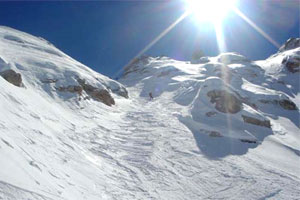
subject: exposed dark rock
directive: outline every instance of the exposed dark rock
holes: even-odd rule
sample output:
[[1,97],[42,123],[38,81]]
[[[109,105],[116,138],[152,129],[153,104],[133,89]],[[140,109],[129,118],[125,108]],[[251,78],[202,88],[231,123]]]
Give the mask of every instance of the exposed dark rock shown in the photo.
[[244,121],[244,122],[259,126],[268,127],[266,128],[271,128],[271,124],[269,120],[261,120],[251,117],[243,115],[242,116],[242,117]]
[[97,101],[99,101],[109,106],[116,104],[113,98],[110,94],[106,89],[99,89],[91,85],[87,84],[85,80],[81,79],[78,78],[77,80],[78,82],[81,86],[84,91],[92,98]]
[[117,90],[112,90],[112,92],[116,94],[125,98],[129,98],[128,92],[125,88],[123,89],[124,88],[120,88]]
[[283,109],[290,110],[298,110],[298,108],[295,103],[287,99],[281,100],[262,100],[264,99],[258,101],[265,104],[269,104],[280,105]]
[[289,71],[293,73],[299,72],[300,70],[300,57],[298,56],[289,56],[285,57],[282,61],[282,63],[288,70]]
[[200,129],[200,132],[204,133],[211,137],[223,137],[222,134],[216,131],[212,130]]
[[86,100],[90,100],[90,98],[91,97],[87,96],[82,99]]
[[258,110],[258,106],[256,104],[252,103],[250,105],[253,109]]
[[217,114],[217,112],[211,111],[209,112],[207,112],[206,115],[207,117],[211,117]]
[[80,96],[82,94],[83,88],[80,86],[70,86],[72,87],[68,87],[68,91],[71,92],[75,93],[76,91]]
[[87,93],[92,92],[97,89],[97,88],[86,83],[87,82],[83,79],[77,79],[78,83],[82,86],[83,90],[87,92]]
[[256,140],[246,139],[240,139],[241,142],[248,143],[257,143],[257,141]]
[[100,89],[102,90],[95,90],[89,93],[90,96],[95,100],[102,102],[107,105],[110,106],[115,104],[115,101],[114,100],[108,91],[104,89]]
[[65,87],[61,87],[55,88],[59,91],[61,92],[65,92],[78,93],[81,97],[83,89],[81,86],[72,85],[70,86]]
[[59,80],[55,79],[44,79],[46,80],[41,80],[42,83],[55,83]]
[[[106,84],[106,88],[110,90],[111,90],[112,93],[116,94],[125,98],[129,98],[128,92],[125,87],[122,86],[116,83],[111,83],[107,85]],[[96,78],[97,80],[99,79],[97,78]]]
[[212,90],[207,93],[207,96],[211,98],[210,102],[213,103],[215,103],[215,108],[219,111],[225,113],[231,113],[233,114],[239,112],[242,108],[242,104],[241,100],[231,93],[228,92],[224,90]]
[[282,52],[288,50],[294,49],[300,47],[300,38],[290,38],[281,48],[280,46],[279,52]]
[[210,137],[222,137],[222,136],[219,132],[215,131],[211,131],[209,134]]
[[298,109],[295,103],[289,100],[280,100],[279,103],[279,105],[283,108],[287,110],[298,110]]
[[276,100],[268,100],[262,99],[258,101],[265,104],[276,104]]
[[16,72],[10,69],[8,70],[6,70],[2,72],[0,72],[0,75],[7,81],[16,86],[21,87],[22,85],[22,78],[20,73],[16,73]]

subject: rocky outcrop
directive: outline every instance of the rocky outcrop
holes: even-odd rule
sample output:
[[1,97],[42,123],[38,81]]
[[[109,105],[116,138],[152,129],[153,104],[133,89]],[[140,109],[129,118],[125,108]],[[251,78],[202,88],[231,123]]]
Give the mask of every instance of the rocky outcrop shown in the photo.
[[278,102],[281,107],[287,110],[298,110],[298,109],[295,103],[289,100],[281,100]]
[[300,47],[300,38],[290,38],[284,45],[280,47],[279,52],[282,52],[288,50],[294,49]]
[[287,68],[287,70],[293,73],[299,72],[300,70],[300,56],[288,56],[286,57],[282,60],[282,64]]
[[[103,103],[109,106],[116,104],[113,98],[108,91],[108,90],[100,88],[97,88],[89,84],[88,85],[84,79],[80,79],[78,78],[77,80],[79,84],[80,85],[70,85],[66,87],[56,87],[56,91],[57,90],[61,92],[65,92],[76,93],[81,97],[84,90],[88,96],[87,96],[83,98],[84,100],[91,99],[91,98],[95,100]],[[57,81],[52,81],[52,79],[44,81],[41,82],[48,83],[52,83]]]
[[109,106],[116,104],[113,98],[110,94],[106,89],[100,89],[93,86],[87,83],[86,82],[84,79],[77,79],[78,82],[84,91],[92,98],[97,101],[99,101]]
[[280,105],[283,109],[288,110],[298,110],[298,108],[295,103],[287,99],[279,100],[262,100],[264,99],[258,101],[262,102],[260,103],[269,104]]
[[0,72],[0,76],[1,76],[7,81],[16,86],[20,87],[24,84],[22,84],[22,79],[21,74],[14,71],[15,70],[8,69],[10,70],[6,70],[2,72]]
[[126,88],[122,87],[115,89],[111,89],[113,88],[108,87],[112,92],[118,95],[128,99],[129,97],[128,90],[127,92]]
[[209,135],[211,137],[223,137],[219,132],[215,131],[211,131]]
[[90,93],[96,90],[97,88],[89,84],[88,85],[84,79],[80,79],[78,78],[77,80],[80,85],[82,86],[83,90],[87,92],[88,93]]
[[269,128],[271,128],[271,124],[269,120],[262,120],[247,116],[243,115],[242,116],[242,117],[245,123],[253,124],[254,125],[261,126]]
[[224,90],[212,90],[207,93],[207,96],[211,98],[210,102],[213,103],[215,103],[215,108],[219,111],[225,113],[231,113],[233,114],[239,112],[242,108],[242,104],[241,100],[236,97],[235,95]]
[[212,130],[200,129],[200,132],[204,133],[211,137],[223,137],[221,133],[217,131]]
[[65,92],[78,93],[81,97],[83,89],[81,86],[70,85],[70,86],[65,87],[61,87],[55,88],[59,91],[61,92]]
[[114,100],[108,91],[104,89],[98,89],[88,93],[94,100],[102,102],[107,105],[110,106],[115,104],[115,101]]
[[216,115],[217,113],[218,112],[211,111],[209,113],[208,111],[205,115],[208,117],[211,117]]
[[246,139],[240,139],[241,142],[248,143],[257,143],[257,141],[256,140]]
[[44,79],[40,81],[43,83],[55,83],[59,80],[55,79],[53,79],[47,78],[49,79]]

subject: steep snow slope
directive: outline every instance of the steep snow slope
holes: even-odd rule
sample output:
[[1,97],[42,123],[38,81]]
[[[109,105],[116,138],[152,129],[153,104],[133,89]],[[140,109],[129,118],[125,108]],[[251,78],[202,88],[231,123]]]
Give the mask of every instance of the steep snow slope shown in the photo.
[[[37,38],[28,34],[5,27],[0,27],[0,71],[12,70],[21,73],[24,87],[29,89],[31,88],[46,93],[54,98],[59,98],[65,100],[76,96],[89,97],[97,97],[96,91],[109,90],[115,93],[126,97],[127,95],[126,89],[120,84],[100,74],[93,71],[87,67],[71,58],[54,47],[53,45],[41,38]],[[67,94],[69,93],[73,93],[73,95]]]
[[[108,184],[103,177],[105,175],[97,164],[98,160],[88,149],[92,148],[90,141],[86,148],[75,143],[80,141],[77,137],[84,139],[86,134],[101,133],[108,134],[108,130],[112,130],[118,122],[119,115],[116,111],[119,105],[111,108],[93,99],[100,101],[113,98],[122,102],[124,98],[114,94],[106,93],[104,100],[101,95],[102,90],[115,93],[127,97],[127,91],[121,84],[95,72],[66,55],[44,40],[6,27],[0,27],[0,71],[5,72],[11,70],[21,75],[22,79],[21,87],[17,87],[10,83],[0,76],[0,161],[1,165],[0,176],[0,199],[65,199],[94,199],[106,196],[105,188]],[[14,81],[19,76],[13,75],[6,80]],[[103,186],[100,190],[97,186],[97,182]],[[97,170],[101,172],[96,175]]]
[[[130,98],[128,100],[126,90],[122,85],[91,70],[66,55],[42,39],[5,27],[0,27],[0,71],[11,69],[20,74],[22,78],[22,86],[18,87],[0,77],[0,199],[180,199],[297,199],[300,195],[299,186],[300,182],[299,167],[300,143],[298,118],[300,110],[291,102],[296,100],[288,93],[273,85],[277,76],[267,73],[267,61],[252,62],[240,55],[233,53],[224,54],[214,58],[201,59],[204,64],[193,64],[173,60],[165,57],[155,58],[146,57],[138,60],[127,68],[126,74],[120,81],[127,86]],[[109,106],[97,101],[105,101],[107,96],[99,99],[94,94],[105,89],[115,101],[115,105]],[[152,102],[147,99],[149,91],[156,97]],[[298,95],[300,91],[295,89],[293,94]],[[18,75],[13,75],[14,79],[18,80]]]

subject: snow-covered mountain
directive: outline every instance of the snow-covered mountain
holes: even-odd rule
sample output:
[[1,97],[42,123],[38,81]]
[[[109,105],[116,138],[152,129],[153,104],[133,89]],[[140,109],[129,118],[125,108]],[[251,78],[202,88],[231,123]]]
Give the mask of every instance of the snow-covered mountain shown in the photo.
[[[198,64],[191,64],[188,62],[177,61],[164,57],[158,57],[154,58],[145,56],[139,59],[134,60],[125,70],[122,82],[126,85],[140,87],[141,89],[140,97],[147,97],[151,91],[158,100],[167,95],[166,102],[166,108],[173,104],[180,107],[180,112],[177,117],[193,131],[205,133],[212,136],[234,138],[249,142],[262,141],[265,136],[273,133],[273,128],[277,122],[273,120],[280,116],[283,116],[292,121],[296,127],[299,127],[299,111],[297,106],[294,102],[298,99],[299,85],[299,74],[300,48],[296,48],[282,53],[278,53],[265,61],[252,62],[243,56],[236,53],[225,53],[218,56],[209,58],[205,57],[200,58]],[[264,131],[266,134],[259,133]]]
[[[108,91],[118,94],[127,98],[128,96],[126,89],[120,84],[94,71],[68,56],[54,47],[51,43],[41,38],[37,38],[25,33],[20,32],[6,27],[0,27],[0,48],[0,69],[7,78],[17,76],[19,72],[21,75],[16,81],[15,85],[41,92],[41,94],[45,94],[49,95],[55,99],[59,98],[63,100],[69,100],[76,96],[82,97],[83,99],[92,98],[108,105],[114,104],[114,100]],[[69,95],[69,93],[73,93],[73,95]]]
[[[297,199],[300,195],[300,157],[299,108],[300,104],[299,81],[299,68],[300,54],[299,39],[291,39],[274,55],[265,60],[254,62],[237,53],[225,53],[215,57],[203,57],[193,63],[175,60],[165,57],[150,57],[144,56],[135,60],[127,66],[119,83],[93,71],[65,54],[43,39],[6,27],[0,27],[0,199],[177,199]],[[149,92],[153,94],[154,100],[149,100]]]

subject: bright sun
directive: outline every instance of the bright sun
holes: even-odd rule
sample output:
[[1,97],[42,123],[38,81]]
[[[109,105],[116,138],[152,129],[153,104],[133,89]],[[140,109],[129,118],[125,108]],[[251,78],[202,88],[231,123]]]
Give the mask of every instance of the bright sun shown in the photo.
[[197,21],[202,22],[209,22],[216,23],[222,21],[235,5],[236,4],[236,0],[185,0],[187,5],[187,12],[195,17]]

